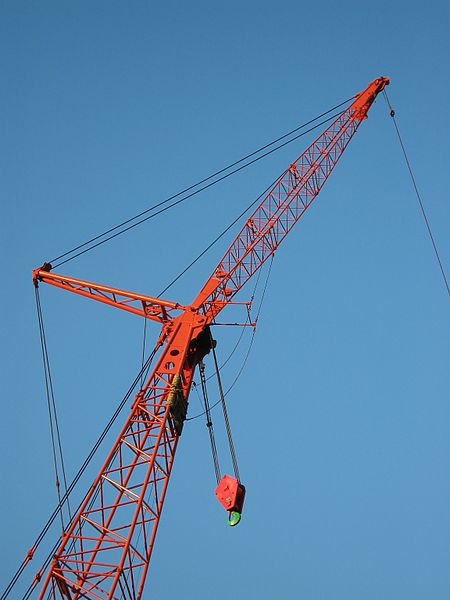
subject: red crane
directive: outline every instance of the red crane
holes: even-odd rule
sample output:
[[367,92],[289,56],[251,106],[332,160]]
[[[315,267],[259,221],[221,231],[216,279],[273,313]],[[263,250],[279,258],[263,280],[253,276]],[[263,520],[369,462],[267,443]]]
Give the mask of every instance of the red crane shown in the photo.
[[[187,411],[189,394],[196,367],[211,350],[214,344],[209,328],[215,318],[252,276],[275,251],[281,242],[314,200],[378,95],[389,83],[389,78],[381,77],[373,81],[282,174],[246,222],[193,302],[188,306],[52,273],[50,263],[33,271],[33,283],[44,282],[161,323],[161,331],[156,348],[160,353],[153,371],[134,399],[130,413],[105,461],[74,518],[64,534],[43,582],[39,598],[112,600],[118,598],[141,599],[177,446]],[[215,494],[228,511],[241,512],[245,489],[236,478],[224,476]]]

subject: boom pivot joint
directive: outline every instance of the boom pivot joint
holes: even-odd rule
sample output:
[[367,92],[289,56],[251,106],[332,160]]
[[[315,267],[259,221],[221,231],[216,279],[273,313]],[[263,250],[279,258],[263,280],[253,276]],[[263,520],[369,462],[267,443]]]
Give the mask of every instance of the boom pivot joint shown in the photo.
[[44,262],[42,266],[36,269],[32,270],[32,280],[36,288],[38,285],[38,283],[41,279],[40,273],[43,272],[50,272],[52,268],[52,264],[48,262]]

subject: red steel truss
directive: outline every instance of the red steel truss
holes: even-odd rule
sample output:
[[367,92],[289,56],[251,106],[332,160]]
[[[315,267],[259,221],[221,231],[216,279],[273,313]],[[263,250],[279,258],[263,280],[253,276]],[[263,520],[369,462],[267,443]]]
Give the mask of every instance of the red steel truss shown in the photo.
[[162,349],[153,371],[134,399],[129,416],[93,484],[63,537],[43,583],[39,598],[115,600],[137,600],[141,598],[178,441],[186,415],[191,384],[196,366],[211,349],[212,340],[208,328],[218,314],[272,254],[318,194],[378,94],[389,82],[389,78],[381,77],[372,82],[354,101],[284,172],[245,224],[192,304],[187,306],[51,273],[51,264],[32,271],[34,283],[44,282],[157,321],[163,326],[158,344]]

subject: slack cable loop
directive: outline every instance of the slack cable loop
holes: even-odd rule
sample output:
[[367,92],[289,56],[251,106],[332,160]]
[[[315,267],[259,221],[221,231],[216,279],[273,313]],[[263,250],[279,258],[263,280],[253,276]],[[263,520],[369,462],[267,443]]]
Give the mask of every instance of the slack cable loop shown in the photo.
[[[225,392],[224,395],[226,397],[236,384],[243,372],[250,354],[254,341],[256,333],[256,326],[253,330],[249,346],[241,366],[233,382]],[[257,324],[260,315],[270,276],[275,255],[273,253],[267,274],[263,290],[256,317],[254,322]],[[192,417],[187,418],[186,421],[190,421],[199,418],[205,414],[205,411]],[[210,411],[221,403],[221,398],[210,407]],[[221,370],[225,363],[218,369]],[[236,349],[236,346],[233,351]]]
[[[252,294],[249,302],[245,303],[247,312],[246,320],[244,325],[252,326],[251,317],[251,308],[255,295],[256,291],[258,287],[262,270],[259,268]],[[234,354],[239,346],[243,338],[245,332],[245,328],[243,326],[241,332],[233,348],[228,356],[220,366],[219,371],[221,372],[222,370],[231,359]],[[210,376],[205,379],[208,381],[214,377],[215,377],[215,374],[211,374]],[[218,324],[213,322],[212,325],[216,325]],[[255,327],[256,323],[252,325]]]
[[435,241],[428,218],[426,214],[422,199],[417,186],[410,162],[407,155],[405,146],[402,139],[395,117],[395,112],[389,100],[386,90],[384,88],[383,93],[388,106],[401,147],[406,164],[411,178],[418,202],[435,254],[438,264],[448,295],[450,295],[450,290],[442,262]]
[[274,257],[273,253],[267,274],[262,294],[257,313],[255,319],[255,325],[247,352],[240,369],[237,374],[234,380],[230,386],[225,393],[226,397],[233,388],[239,379],[245,367],[252,349],[256,333],[256,326],[258,322],[265,297],[272,268]]
[[[344,111],[340,113],[336,113],[305,131],[297,135],[283,143],[211,182],[196,190],[195,188],[223,173],[283,139],[289,136],[345,104],[351,100],[350,98],[311,120],[244,157],[198,182],[197,183],[158,203],[102,233],[49,261],[55,268],[107,242],[179,204],[199,193],[213,186],[234,174],[244,169],[303,136],[336,117]],[[185,194],[190,190],[195,190],[185,196],[152,214],[141,219],[140,217],[156,209]],[[67,256],[65,260],[58,262],[56,261]],[[100,239],[109,234],[113,233],[104,239]],[[120,229],[126,225],[129,225],[123,229]],[[137,222],[131,223],[139,218]],[[81,251],[74,254],[77,250]]]

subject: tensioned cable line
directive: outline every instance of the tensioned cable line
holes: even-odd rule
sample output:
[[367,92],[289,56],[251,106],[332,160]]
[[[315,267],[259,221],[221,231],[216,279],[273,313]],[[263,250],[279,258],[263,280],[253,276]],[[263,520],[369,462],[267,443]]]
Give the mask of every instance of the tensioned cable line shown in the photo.
[[[241,328],[242,330],[233,348],[230,353],[227,357],[219,367],[219,373],[226,366],[231,359],[234,354],[242,341],[246,326],[251,324],[250,311],[259,283],[262,271],[260,268],[258,272],[252,294],[249,301],[247,308],[247,313],[246,320],[244,324]],[[212,374],[205,380],[208,381],[216,375]],[[211,325],[218,325],[214,320]]]
[[[222,407],[230,452],[232,461],[234,474],[237,480],[240,481],[240,475],[237,460],[225,398],[220,374],[220,370],[215,349],[215,343],[209,331],[213,358],[218,385],[220,398],[213,406],[210,406],[207,390],[206,381],[207,381],[204,373],[205,367],[203,362],[200,363],[200,374],[205,410],[204,412],[188,420],[192,420],[206,414],[208,431],[209,432],[211,448],[217,484],[220,482],[220,469],[211,413],[211,409],[215,406],[220,403]],[[242,366],[238,374],[233,383],[227,391],[227,394],[234,385],[242,372],[249,355],[253,342],[256,329],[256,324],[259,317],[263,300],[266,292],[268,280],[273,262],[273,255],[272,255],[267,277],[255,321],[251,342]]]
[[[255,320],[255,326],[253,330],[249,346],[241,366],[233,381],[224,393],[224,397],[226,397],[237,383],[246,365],[254,342],[256,331],[256,325],[259,319],[269,280],[273,264],[274,255],[273,253],[263,289]],[[204,415],[205,411],[192,417],[187,418],[186,421],[194,420]],[[209,407],[210,412],[212,410],[221,403],[221,399],[220,399]]]
[[[221,475],[213,423],[211,415],[211,408],[207,388],[207,379],[205,375],[205,366],[202,360],[199,365],[201,386],[205,410],[201,414],[193,418],[206,414],[206,423],[210,440],[211,451],[213,460],[216,480],[218,485]],[[214,406],[221,402],[225,424],[235,477],[240,481],[239,471],[235,449],[226,404],[220,373],[221,369],[231,357],[231,354],[220,368],[215,350],[215,344],[210,331],[211,345],[215,368],[215,376],[217,377],[220,399]],[[255,322],[254,332],[256,327],[256,323],[258,319],[267,286],[267,277]],[[251,301],[253,301],[261,274],[261,270],[259,270],[256,283],[252,294]],[[237,347],[242,336],[242,333],[232,352],[232,355]],[[243,365],[237,377],[232,385],[234,385],[243,369]],[[197,386],[193,381],[196,393],[199,397]],[[273,260],[273,254],[272,259],[268,274],[269,275]],[[249,354],[248,350],[244,363],[244,366]],[[248,313],[247,320],[251,317]]]
[[413,185],[421,212],[430,238],[442,276],[448,295],[450,295],[450,290],[444,269],[437,247],[431,228],[416,182],[409,159],[407,155],[405,146],[402,139],[395,116],[395,112],[389,100],[386,90],[382,90],[390,112],[394,125],[402,150],[405,160]]
[[[22,562],[0,597],[0,600],[5,600],[8,596],[20,577],[55,520],[58,516],[62,507],[67,501],[69,497],[107,435],[119,415],[136,387],[140,381],[142,372],[148,371],[151,363],[158,350],[160,349],[161,343],[153,351],[150,355],[123,398],[106,426],[97,440],[74,478],[68,487],[67,492],[62,496],[61,501],[55,508],[45,525],[37,537],[33,545],[31,550]],[[47,567],[60,542],[58,541],[51,551],[43,568]],[[81,506],[81,502],[79,506],[75,514],[76,514]]]
[[220,402],[222,407],[230,452],[233,465],[234,474],[237,480],[240,481],[239,469],[238,467],[236,454],[228,415],[228,411],[226,405],[225,397],[222,384],[219,367],[216,354],[214,341],[210,331],[210,335],[213,358],[216,374],[220,398]]
[[[57,267],[105,243],[179,204],[260,160],[287,145],[337,116],[339,113],[333,115],[313,127],[254,159],[228,173],[229,170],[293,134],[347,103],[354,98],[349,98],[314,118],[236,161],[170,197],[156,204],[85,242],[54,258],[50,262]],[[151,215],[147,214],[192,190],[196,190]],[[194,189],[223,173],[227,173],[197,190]],[[67,256],[65,260],[56,262]],[[149,215],[140,219],[145,214]]]
[[272,254],[270,263],[262,294],[257,312],[255,319],[255,325],[247,352],[240,369],[237,374],[235,378],[231,384],[225,392],[226,397],[233,388],[237,382],[241,375],[245,367],[249,357],[254,341],[256,333],[256,326],[260,317],[261,310],[266,293],[273,264],[275,254]]
[[206,426],[207,426],[210,439],[211,451],[213,459],[215,473],[217,484],[220,482],[221,475],[215,438],[213,423],[211,418],[209,400],[207,389],[205,373],[205,366],[202,360],[199,365],[201,385],[205,409],[204,414],[206,414]]
[[[273,187],[280,177],[278,176],[267,188],[244,209],[206,248],[180,273],[159,293],[159,298],[167,291],[195,264],[232,228],[266,193]],[[294,138],[263,155],[260,159],[269,154],[303,136],[339,115],[335,114],[306,131],[300,134]],[[346,111],[342,111],[338,114],[341,114]]]
[[250,209],[258,203],[261,199],[275,184],[280,178],[278,175],[261,194],[256,198],[233,220],[211,243],[180,273],[158,294],[161,296],[167,291],[195,264],[229,231]]
[[[61,507],[60,514],[62,532],[64,533],[64,519],[61,501],[61,494],[58,465],[55,440],[55,430],[63,479],[64,490],[66,494],[68,488],[59,426],[52,379],[43,318],[38,286],[35,286],[35,295],[39,329],[46,392],[50,431],[52,446],[52,453],[53,459],[58,502]],[[69,500],[67,500],[67,507],[70,521],[72,517]],[[52,424],[55,423],[55,428]]]
[[[48,568],[62,540],[62,537],[60,537],[51,550],[47,556],[46,560],[41,566],[40,570],[38,572],[40,577],[35,577],[34,579],[25,592],[21,600],[28,600],[36,587],[39,583],[42,575]],[[97,498],[99,494],[99,488],[97,488],[87,508],[88,511],[90,511]],[[72,552],[73,548],[75,547],[76,539],[74,538],[69,546],[68,553]],[[80,503],[75,513],[78,514],[84,500],[84,498]],[[52,592],[51,588],[47,596],[47,600],[50,600]],[[111,461],[113,460],[117,454],[117,450],[111,459]]]
[[[241,327],[241,332],[238,337],[231,351],[227,357],[219,367],[219,373],[225,367],[234,355],[242,340],[245,332],[245,327]],[[259,269],[253,291],[249,302],[249,306],[251,306],[255,296],[258,287],[261,274],[261,269]],[[200,403],[202,403],[198,390],[197,382],[193,381],[193,386]],[[250,323],[250,309],[248,308],[245,324]],[[203,412],[198,415],[194,417],[190,418],[186,418],[186,422],[187,421],[203,416],[206,412]],[[204,379],[207,382],[214,377],[216,377],[214,373]],[[218,403],[216,403],[212,407],[217,406]],[[214,321],[211,325],[215,325]]]
[[[106,429],[112,424],[118,415],[118,414],[136,386],[141,376],[141,372],[140,372],[130,388],[110,421],[97,442],[98,444],[102,436],[107,433]],[[38,573],[43,573],[49,567],[50,563],[62,540],[61,536],[47,556]],[[35,578],[26,591],[24,597],[23,595],[22,600],[28,600],[30,597],[33,591],[40,581],[40,576],[39,579]],[[97,487],[90,502],[87,507],[87,511],[91,510],[99,494],[100,488]],[[156,349],[147,361],[143,369],[148,369],[150,363],[156,352]],[[79,504],[74,514],[77,515],[84,501],[85,497],[84,497]],[[73,539],[69,547],[69,553],[74,547],[77,539]],[[110,463],[114,460],[118,452],[118,448],[111,458]],[[47,530],[51,523],[52,516],[46,524]],[[74,490],[69,488],[69,494]],[[71,487],[74,484],[75,480],[71,483]],[[98,448],[94,450],[92,457],[95,452]],[[32,548],[37,548],[37,544]],[[63,497],[62,502],[66,501]],[[44,537],[47,532],[46,530],[43,537]],[[70,526],[73,523],[69,523]]]

